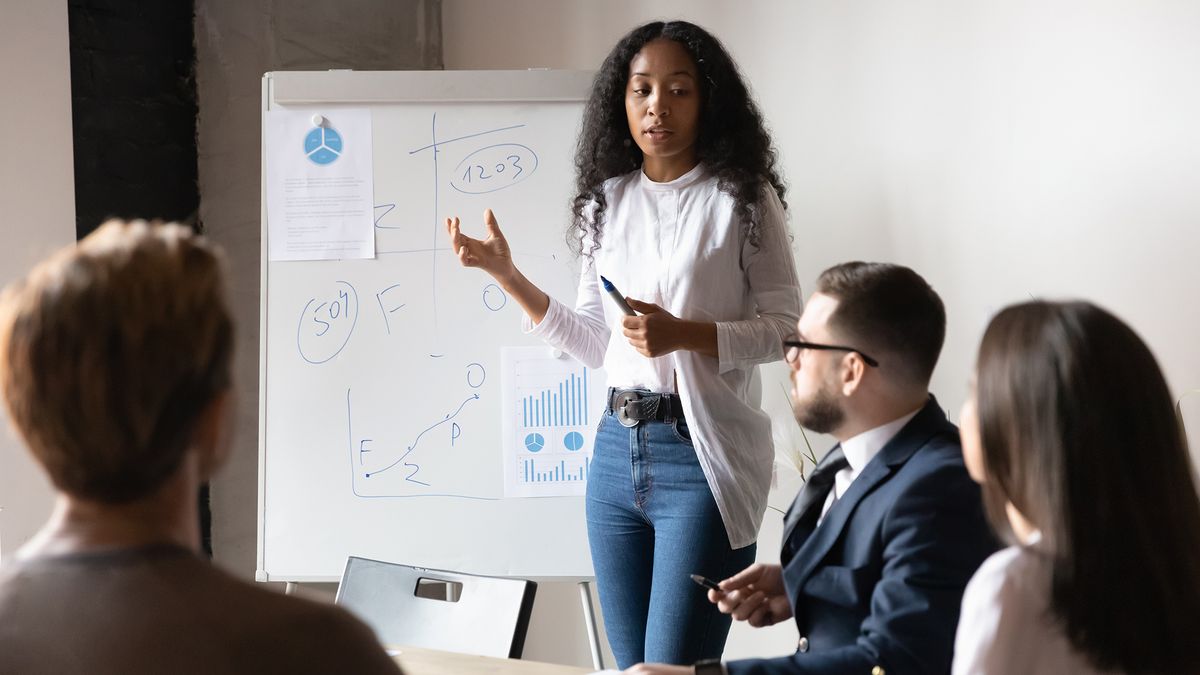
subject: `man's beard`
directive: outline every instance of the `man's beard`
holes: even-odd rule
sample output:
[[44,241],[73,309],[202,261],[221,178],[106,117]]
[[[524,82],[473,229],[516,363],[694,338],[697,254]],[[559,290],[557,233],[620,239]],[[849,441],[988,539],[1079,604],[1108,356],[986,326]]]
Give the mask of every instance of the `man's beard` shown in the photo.
[[823,387],[815,393],[808,401],[802,402],[792,400],[793,413],[797,421],[801,426],[818,433],[829,433],[842,425],[845,415],[836,398]]

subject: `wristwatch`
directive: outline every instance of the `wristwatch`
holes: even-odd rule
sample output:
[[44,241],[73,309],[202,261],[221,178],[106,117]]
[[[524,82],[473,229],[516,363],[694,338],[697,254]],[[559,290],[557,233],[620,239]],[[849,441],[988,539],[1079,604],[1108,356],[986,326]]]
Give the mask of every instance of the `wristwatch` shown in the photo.
[[705,659],[695,663],[695,675],[727,675],[726,669],[720,659]]

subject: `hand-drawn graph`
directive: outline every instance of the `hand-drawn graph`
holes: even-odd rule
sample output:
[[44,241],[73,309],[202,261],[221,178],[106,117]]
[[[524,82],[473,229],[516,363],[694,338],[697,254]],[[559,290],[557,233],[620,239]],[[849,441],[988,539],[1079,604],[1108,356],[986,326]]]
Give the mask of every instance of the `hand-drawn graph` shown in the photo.
[[505,496],[553,496],[582,494],[590,466],[594,429],[603,401],[603,379],[595,372],[567,356],[556,357],[548,347],[504,348],[502,379],[504,400]]
[[458,497],[474,499],[488,498],[478,495],[457,493],[454,486],[440,483],[428,472],[422,472],[422,463],[452,449],[463,432],[459,417],[482,397],[477,392],[486,380],[486,372],[480,363],[471,363],[466,366],[466,390],[471,392],[439,418],[420,429],[401,419],[382,424],[376,419],[365,424],[361,416],[356,420],[353,388],[347,389],[345,395],[346,419],[350,456],[352,492],[359,497],[406,497],[427,496]]

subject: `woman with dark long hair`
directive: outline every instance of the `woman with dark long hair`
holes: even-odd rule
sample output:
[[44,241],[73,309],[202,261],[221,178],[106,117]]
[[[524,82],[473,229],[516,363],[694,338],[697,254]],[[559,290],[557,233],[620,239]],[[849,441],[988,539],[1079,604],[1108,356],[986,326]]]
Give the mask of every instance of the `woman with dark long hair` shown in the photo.
[[1013,545],[989,558],[972,579],[965,592],[955,648],[954,673],[1200,673],[1200,653],[1193,644],[1200,633],[1200,507],[1194,471],[1163,375],[1149,349],[1124,322],[1090,303],[1031,302],[1006,308],[989,323],[979,351],[974,391],[962,409],[961,430],[965,459],[972,477],[982,484],[985,505],[994,528]]
[[[576,152],[577,184],[570,236],[583,258],[575,310],[551,298],[518,271],[492,211],[484,214],[489,236],[481,241],[461,234],[458,218],[446,220],[452,244],[463,265],[483,268],[525,309],[527,329],[590,366],[605,368],[611,393],[597,433],[586,498],[589,540],[609,642],[621,668],[643,661],[685,664],[721,655],[730,622],[689,578],[690,573],[721,580],[753,563],[758,526],[765,510],[774,454],[768,416],[760,409],[757,365],[783,358],[782,342],[798,320],[801,298],[785,224],[784,187],[776,168],[776,155],[760,114],[730,56],[713,36],[691,23],[677,21],[639,26],[619,41],[596,74]],[[626,316],[605,294],[605,279],[624,292],[635,315]]]

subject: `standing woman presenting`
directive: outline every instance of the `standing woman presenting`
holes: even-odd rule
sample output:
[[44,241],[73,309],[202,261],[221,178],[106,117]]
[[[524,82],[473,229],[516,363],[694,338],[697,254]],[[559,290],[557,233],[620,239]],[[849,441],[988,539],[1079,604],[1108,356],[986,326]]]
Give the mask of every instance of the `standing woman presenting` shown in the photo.
[[[643,661],[685,664],[720,656],[731,623],[689,578],[692,573],[722,580],[754,562],[757,530],[765,510],[774,454],[769,418],[761,409],[757,365],[783,358],[782,342],[799,319],[801,297],[785,225],[784,189],[771,140],[735,64],[718,40],[694,24],[678,21],[643,25],[622,38],[602,64],[586,107],[575,161],[578,171],[572,232],[584,260],[574,311],[547,295],[517,270],[492,211],[484,213],[488,236],[481,240],[462,235],[457,217],[446,221],[452,244],[463,265],[485,269],[525,309],[527,330],[592,367],[605,367],[611,392],[597,433],[586,498],[588,535],[608,637],[621,669]],[[622,291],[637,316],[627,316],[605,294],[601,275]]]

